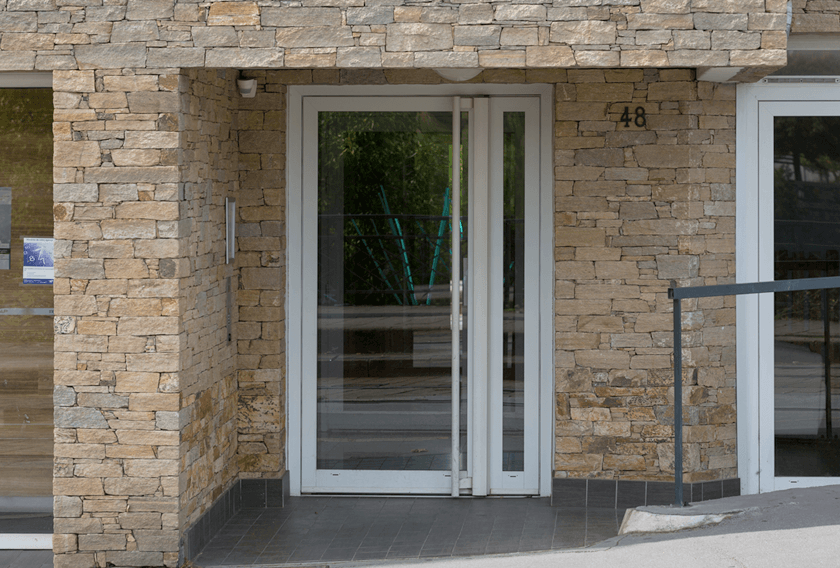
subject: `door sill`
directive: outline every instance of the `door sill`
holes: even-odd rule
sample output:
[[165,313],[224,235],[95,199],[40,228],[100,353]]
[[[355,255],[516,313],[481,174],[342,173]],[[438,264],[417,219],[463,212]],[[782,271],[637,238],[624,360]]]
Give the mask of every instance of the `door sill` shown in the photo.
[[52,539],[53,535],[50,533],[32,534],[10,533],[0,534],[0,550],[52,550]]

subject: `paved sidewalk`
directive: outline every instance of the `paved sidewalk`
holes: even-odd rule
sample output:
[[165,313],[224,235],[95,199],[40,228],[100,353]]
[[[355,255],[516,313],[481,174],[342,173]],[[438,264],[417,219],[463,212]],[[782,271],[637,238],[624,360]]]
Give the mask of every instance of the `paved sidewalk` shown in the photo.
[[423,568],[602,568],[612,566],[648,568],[771,568],[779,567],[836,568],[840,565],[840,485],[820,488],[798,489],[751,496],[732,497],[691,506],[692,512],[713,513],[739,512],[717,525],[665,534],[645,534],[614,537],[588,548],[561,551],[447,559],[373,562],[329,563],[332,568],[368,565],[410,567],[421,562]]

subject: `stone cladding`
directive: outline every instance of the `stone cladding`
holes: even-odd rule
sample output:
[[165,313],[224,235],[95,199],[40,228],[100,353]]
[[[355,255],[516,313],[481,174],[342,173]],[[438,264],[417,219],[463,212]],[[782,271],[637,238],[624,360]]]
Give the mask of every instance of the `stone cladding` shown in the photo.
[[[556,369],[556,475],[560,477],[590,477],[672,481],[673,477],[673,427],[672,304],[666,297],[670,279],[682,286],[733,283],[735,276],[735,86],[695,81],[692,70],[568,70],[568,80],[556,86],[555,175],[555,210],[556,282],[555,295]],[[687,483],[737,477],[735,390],[735,305],[733,297],[683,301],[685,467]],[[640,128],[633,119],[627,128],[618,120],[627,106],[632,116],[644,108],[646,126]]]
[[[570,0],[515,2],[382,2],[371,0],[283,0],[207,2],[172,0],[121,0],[117,2],[49,0],[0,0],[0,70],[28,70],[179,67],[238,68],[389,68],[642,67],[743,67],[742,78],[753,79],[785,64],[786,0]],[[809,6],[834,3],[810,1]]]
[[791,33],[840,33],[840,3],[836,0],[792,0],[792,18]]
[[235,267],[224,265],[224,197],[238,188],[236,135],[232,133],[232,73],[223,71],[150,70],[146,71],[58,71],[54,73],[55,131],[54,181],[56,256],[55,305],[55,521],[55,567],[112,566],[177,566],[181,531],[236,479],[236,418],[235,346],[226,336],[226,277],[236,278]]

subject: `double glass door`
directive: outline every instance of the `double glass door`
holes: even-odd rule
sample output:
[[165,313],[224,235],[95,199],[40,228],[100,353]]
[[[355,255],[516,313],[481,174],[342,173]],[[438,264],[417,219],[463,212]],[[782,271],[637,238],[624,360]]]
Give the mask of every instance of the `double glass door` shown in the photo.
[[539,97],[332,97],[306,97],[303,102],[301,492],[472,494],[538,494],[538,353]]

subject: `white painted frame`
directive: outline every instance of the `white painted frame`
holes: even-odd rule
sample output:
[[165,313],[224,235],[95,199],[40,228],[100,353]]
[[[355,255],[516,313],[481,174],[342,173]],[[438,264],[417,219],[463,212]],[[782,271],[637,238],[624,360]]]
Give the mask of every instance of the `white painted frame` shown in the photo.
[[[288,166],[287,171],[287,269],[286,273],[287,389],[287,434],[286,455],[292,495],[300,495],[308,487],[302,485],[303,455],[302,440],[303,420],[301,403],[304,399],[304,378],[310,372],[304,359],[302,337],[312,336],[314,315],[303,313],[302,306],[313,304],[315,291],[304,287],[304,258],[313,258],[315,241],[307,236],[301,219],[305,199],[314,199],[303,190],[305,158],[317,145],[315,133],[304,130],[304,98],[331,97],[354,97],[369,101],[378,110],[384,110],[385,97],[401,97],[414,98],[463,96],[468,97],[502,96],[513,97],[531,96],[539,99],[538,125],[539,217],[539,242],[528,249],[539,258],[539,287],[537,311],[539,315],[539,371],[537,460],[538,464],[538,493],[542,496],[550,496],[554,445],[554,358],[553,285],[554,277],[553,246],[553,128],[552,87],[548,85],[468,85],[442,85],[289,87],[287,121]],[[440,479],[430,479],[430,487],[415,487],[414,492],[435,493]],[[370,487],[381,492],[398,492],[386,487]],[[406,100],[402,99],[397,110],[410,108]],[[371,472],[362,472],[369,488]],[[474,494],[482,494],[481,488],[473,487]],[[346,490],[361,491],[358,486]],[[353,109],[360,109],[354,102]]]
[[[773,120],[775,116],[840,116],[840,90],[836,84],[769,84],[765,80],[757,84],[740,84],[737,91],[736,250],[737,283],[774,280],[773,249],[774,237],[773,214]],[[776,477],[774,455],[774,361],[773,294],[763,294],[737,297],[737,419],[738,467],[742,494],[753,494],[798,487],[816,486],[840,483],[840,477]]]

